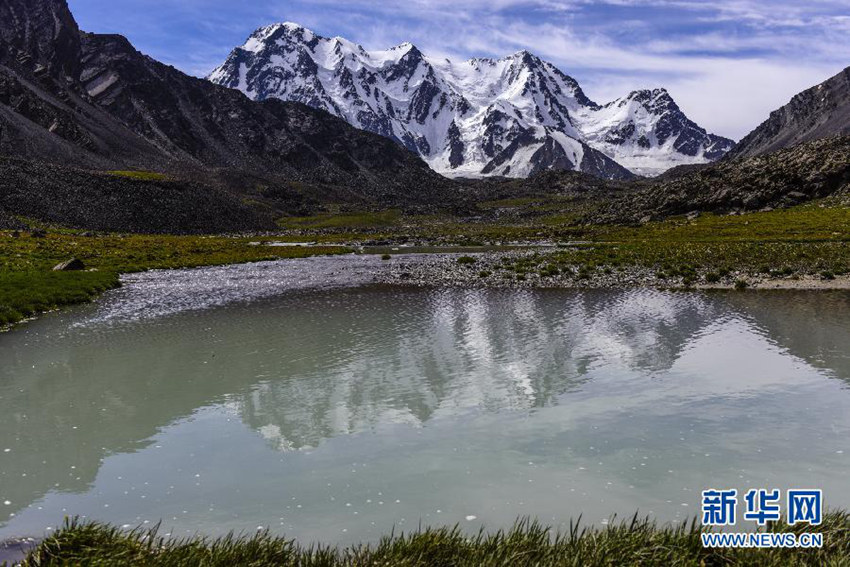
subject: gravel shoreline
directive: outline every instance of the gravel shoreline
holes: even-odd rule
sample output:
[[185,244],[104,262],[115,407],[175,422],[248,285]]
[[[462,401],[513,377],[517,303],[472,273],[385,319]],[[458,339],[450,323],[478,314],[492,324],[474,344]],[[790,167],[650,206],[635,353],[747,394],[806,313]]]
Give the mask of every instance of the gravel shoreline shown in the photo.
[[[686,284],[681,277],[659,279],[656,269],[637,266],[610,268],[602,266],[593,271],[580,274],[578,266],[560,273],[543,275],[531,270],[519,277],[512,271],[505,269],[505,265],[536,253],[528,251],[511,251],[468,254],[432,254],[391,256],[386,262],[386,268],[376,275],[377,283],[429,287],[450,286],[454,287],[588,289],[648,288],[718,290],[735,289],[736,282],[745,282],[747,288],[758,289],[815,290],[850,289],[850,275],[837,275],[831,280],[815,275],[795,275],[778,278],[735,271],[715,282],[709,283],[704,280],[705,274],[700,274],[695,282]],[[462,263],[458,260],[464,256],[474,258],[474,262]],[[541,257],[544,262],[547,255],[541,253]]]

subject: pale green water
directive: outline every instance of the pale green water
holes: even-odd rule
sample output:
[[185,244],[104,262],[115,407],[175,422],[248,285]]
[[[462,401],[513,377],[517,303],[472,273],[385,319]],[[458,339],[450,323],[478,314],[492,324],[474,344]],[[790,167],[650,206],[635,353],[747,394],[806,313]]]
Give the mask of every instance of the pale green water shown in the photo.
[[[159,521],[174,535],[213,534],[264,527],[308,541],[351,542],[429,523],[501,527],[526,514],[558,526],[581,514],[588,524],[639,511],[669,522],[699,513],[699,492],[706,487],[821,487],[829,506],[850,507],[850,294],[842,292],[716,293],[430,290],[345,286],[368,282],[368,261],[351,257],[257,267],[134,276],[133,283],[97,304],[46,317],[0,337],[0,538],[41,535],[69,514],[134,526]],[[316,270],[338,287],[313,290]]]

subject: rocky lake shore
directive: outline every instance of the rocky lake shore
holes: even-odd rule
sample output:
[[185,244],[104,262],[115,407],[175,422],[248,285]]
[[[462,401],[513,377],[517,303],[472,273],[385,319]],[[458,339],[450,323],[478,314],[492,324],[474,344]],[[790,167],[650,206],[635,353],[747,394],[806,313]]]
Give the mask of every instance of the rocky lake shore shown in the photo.
[[[376,273],[376,282],[386,284],[437,287],[441,286],[511,288],[553,288],[609,289],[626,288],[700,289],[850,289],[850,275],[836,275],[793,274],[782,276],[735,271],[720,275],[716,282],[710,271],[704,270],[690,280],[686,277],[660,277],[658,270],[641,266],[598,266],[590,270],[578,265],[566,265],[552,270],[557,252],[522,251],[467,254],[402,254],[385,259],[387,268]],[[516,264],[528,261],[539,269],[516,269]]]

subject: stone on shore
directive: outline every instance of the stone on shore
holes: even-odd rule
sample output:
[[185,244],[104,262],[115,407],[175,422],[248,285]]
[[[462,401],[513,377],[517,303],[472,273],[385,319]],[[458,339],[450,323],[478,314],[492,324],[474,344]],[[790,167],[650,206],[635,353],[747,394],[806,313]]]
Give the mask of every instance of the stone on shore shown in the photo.
[[86,269],[84,264],[81,260],[74,258],[70,259],[57,265],[53,268],[53,271],[80,271]]

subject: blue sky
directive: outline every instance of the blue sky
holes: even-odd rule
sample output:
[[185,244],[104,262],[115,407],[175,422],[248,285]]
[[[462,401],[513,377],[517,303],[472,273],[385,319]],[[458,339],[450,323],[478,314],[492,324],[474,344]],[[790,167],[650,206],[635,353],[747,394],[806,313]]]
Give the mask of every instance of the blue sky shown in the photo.
[[83,30],[100,33],[122,33],[141,51],[192,74],[203,76],[224,60],[234,46],[241,45],[255,28],[274,22],[294,21],[328,37],[343,36],[370,49],[383,49],[409,40],[429,55],[466,59],[473,56],[501,56],[525,48],[552,62],[579,81],[589,96],[602,103],[639,88],[665,86],[692,119],[714,132],[737,139],[765,119],[770,111],[783,104],[796,92],[825,80],[850,64],[850,2],[846,0],[602,0],[406,0],[400,3],[383,0],[252,0],[69,0],[69,4]]

